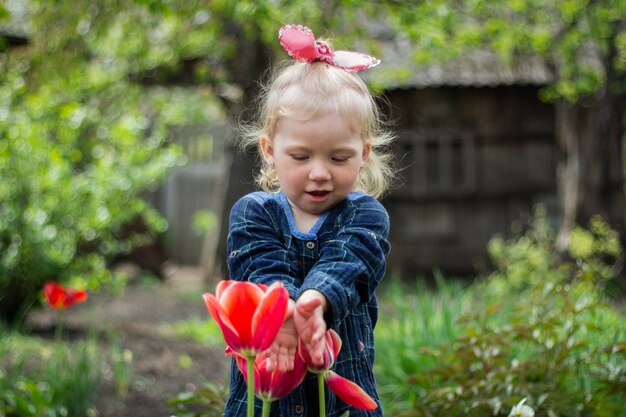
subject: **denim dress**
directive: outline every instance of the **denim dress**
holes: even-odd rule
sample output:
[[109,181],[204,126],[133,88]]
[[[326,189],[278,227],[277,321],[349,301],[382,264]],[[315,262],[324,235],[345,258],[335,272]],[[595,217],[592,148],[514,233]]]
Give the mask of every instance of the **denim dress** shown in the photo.
[[[351,192],[347,198],[322,215],[308,233],[297,230],[291,209],[285,195],[281,193],[254,192],[241,198],[231,209],[228,243],[228,263],[230,279],[251,281],[268,285],[277,280],[282,281],[294,301],[307,289],[314,289],[324,294],[328,302],[328,309],[325,318],[328,327],[334,329],[342,339],[342,347],[333,369],[338,374],[356,383],[366,391],[379,405],[375,411],[358,410],[345,404],[326,387],[327,417],[338,417],[349,409],[351,417],[383,416],[373,374],[374,350],[373,330],[379,313],[374,291],[385,273],[387,256],[391,247],[388,242],[389,216],[379,201],[363,192]],[[271,415],[286,417],[319,416],[317,376],[309,372],[303,383],[285,398],[272,404]],[[246,413],[246,386],[242,376],[233,361],[231,370],[230,393],[224,413],[224,417],[244,417]],[[254,415],[261,416],[261,402],[257,398]]]

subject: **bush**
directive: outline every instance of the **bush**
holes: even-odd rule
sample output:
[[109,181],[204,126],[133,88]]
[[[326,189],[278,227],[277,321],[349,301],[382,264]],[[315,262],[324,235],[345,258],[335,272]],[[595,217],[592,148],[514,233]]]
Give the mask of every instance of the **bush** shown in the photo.
[[416,395],[412,406],[400,414],[415,416],[507,416],[511,407],[525,397],[538,416],[611,416],[626,415],[626,331],[624,319],[606,299],[604,286],[615,275],[612,265],[621,253],[616,235],[599,219],[593,219],[588,230],[578,228],[573,232],[568,262],[558,262],[554,249],[554,236],[547,227],[544,219],[538,218],[533,228],[516,241],[492,240],[490,248],[497,270],[484,281],[479,282],[470,288],[476,300],[483,299],[461,317],[459,325],[462,330],[454,340],[429,350],[422,350],[422,354],[429,352],[434,362],[433,367],[418,369],[406,380]]
[[[105,268],[108,260],[158,236],[166,227],[165,221],[139,196],[147,190],[154,189],[170,168],[181,160],[178,152],[168,141],[168,126],[224,119],[218,99],[208,88],[156,86],[153,77],[158,68],[172,68],[189,57],[189,46],[207,47],[211,35],[201,31],[206,25],[188,25],[186,18],[195,16],[195,9],[178,8],[163,21],[163,14],[143,2],[123,3],[101,7],[88,2],[63,1],[59,2],[30,1],[23,4],[24,16],[17,16],[16,22],[28,29],[28,43],[22,47],[0,48],[0,216],[0,320],[19,321],[37,300],[43,281],[51,280],[94,289],[101,285],[121,285],[125,281],[119,276],[114,276]],[[128,236],[122,229],[127,222],[135,220],[146,222],[148,233]],[[148,33],[158,33],[167,37],[156,43]],[[0,20],[9,17],[0,5]]]
[[129,251],[133,246],[143,242],[146,236],[121,237],[122,226],[138,215],[145,219],[153,230],[164,231],[165,223],[151,207],[139,197],[139,193],[157,182],[175,162],[175,154],[161,145],[163,136],[156,132],[151,136],[147,135],[148,123],[140,114],[122,113],[118,106],[85,106],[84,101],[96,101],[104,86],[85,86],[73,91],[67,88],[62,92],[44,88],[38,91],[25,90],[25,81],[19,74],[5,75],[0,86],[0,109],[4,109],[10,117],[0,118],[0,202],[0,318],[10,322],[36,302],[43,282],[50,279],[62,282],[79,278],[77,285],[86,285],[91,289],[116,279],[106,268],[106,261],[117,254]]

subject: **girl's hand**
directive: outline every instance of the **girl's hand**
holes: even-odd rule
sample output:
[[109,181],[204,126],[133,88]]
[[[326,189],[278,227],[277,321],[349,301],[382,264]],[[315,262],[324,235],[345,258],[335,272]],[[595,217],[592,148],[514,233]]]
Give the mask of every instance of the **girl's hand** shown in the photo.
[[288,308],[286,318],[279,332],[271,346],[264,353],[267,358],[266,366],[267,372],[272,372],[277,369],[280,372],[285,372],[293,370],[294,366],[294,358],[298,345],[299,340],[293,316],[295,305],[294,300],[289,300]]
[[326,308],[327,301],[323,294],[315,290],[307,290],[298,298],[293,315],[293,319],[300,338],[309,352],[314,365],[323,365],[323,359],[325,343],[325,335],[327,328],[324,318],[324,312]]

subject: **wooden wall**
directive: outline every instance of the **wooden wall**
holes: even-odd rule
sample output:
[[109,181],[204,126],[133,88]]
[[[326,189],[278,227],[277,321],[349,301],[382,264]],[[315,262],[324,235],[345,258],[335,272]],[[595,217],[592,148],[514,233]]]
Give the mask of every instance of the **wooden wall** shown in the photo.
[[[170,127],[170,140],[179,146],[186,158],[185,164],[174,167],[158,189],[145,197],[168,221],[168,229],[162,242],[167,253],[176,263],[188,265],[200,265],[210,269],[215,255],[215,245],[220,232],[219,218],[223,205],[228,173],[226,169],[228,165],[227,156],[224,151],[225,145],[230,140],[233,133],[227,124],[212,124]],[[203,210],[215,214],[216,227],[205,235],[198,234],[193,227],[194,216]]]
[[554,112],[552,105],[538,101],[536,87],[513,86],[492,88],[468,88],[440,87],[431,89],[397,90],[387,94],[391,116],[398,130],[398,138],[394,146],[395,159],[399,169],[398,184],[384,201],[392,220],[392,251],[389,261],[389,271],[405,276],[430,275],[435,267],[452,275],[471,275],[487,264],[486,246],[489,239],[497,233],[510,237],[513,226],[529,216],[534,205],[541,203],[556,213],[555,170]]

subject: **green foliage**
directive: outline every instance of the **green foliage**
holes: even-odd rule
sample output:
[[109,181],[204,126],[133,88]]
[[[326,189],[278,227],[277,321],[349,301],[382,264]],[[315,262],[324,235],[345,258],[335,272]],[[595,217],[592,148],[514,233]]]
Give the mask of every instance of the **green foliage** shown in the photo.
[[[225,405],[228,392],[228,388],[223,385],[216,385],[207,381],[202,387],[196,390],[182,392],[175,397],[168,401],[167,406],[171,408],[173,417],[218,417],[223,415]],[[162,329],[163,332],[192,340],[201,343],[222,346],[224,342],[222,334],[216,322],[212,320],[200,319],[187,319],[187,320],[176,322]],[[182,367],[183,362],[188,362],[191,366],[191,358],[180,358]]]
[[192,222],[192,227],[195,233],[199,236],[203,236],[208,233],[215,229],[218,221],[217,216],[213,213],[207,210],[198,210],[194,215]]
[[[123,285],[123,277],[114,275],[105,267],[108,260],[150,240],[166,229],[165,221],[139,195],[157,186],[158,182],[177,161],[179,151],[166,143],[168,124],[200,119],[211,120],[205,112],[217,110],[214,105],[199,109],[210,101],[199,93],[188,93],[186,100],[178,89],[148,89],[129,81],[128,68],[118,65],[114,56],[97,54],[102,33],[90,31],[84,3],[56,2],[54,8],[49,2],[32,2],[31,23],[38,30],[30,32],[29,47],[5,51],[0,54],[0,176],[3,180],[0,184],[0,316],[7,321],[18,320],[37,302],[42,283],[47,280],[66,282],[93,290],[103,285]],[[151,230],[147,234],[124,233],[123,226],[140,217]]]
[[244,80],[239,77],[249,71],[262,71],[266,68],[240,68],[240,64],[260,53],[265,54],[274,51],[284,56],[276,39],[277,31],[282,24],[293,22],[305,22],[312,27],[342,29],[341,23],[349,22],[356,23],[356,10],[364,11],[371,8],[348,4],[321,4],[314,0],[293,1],[245,0],[236,2],[219,0],[192,2],[138,1],[107,5],[94,1],[85,1],[78,5],[69,0],[53,2],[35,1],[36,27],[45,27],[56,34],[53,38],[44,40],[43,46],[49,49],[63,48],[72,35],[70,46],[83,48],[106,62],[109,68],[152,83],[164,83],[174,80],[203,86],[210,94],[219,96],[227,100],[232,99],[224,87],[242,89],[255,80]]
[[113,339],[109,348],[107,366],[112,374],[116,392],[118,397],[123,399],[126,398],[129,389],[133,379],[133,365],[134,357],[131,350],[122,347],[120,342]]
[[476,48],[487,48],[493,50],[505,62],[523,65],[531,57],[536,58],[550,70],[553,78],[550,86],[543,90],[542,97],[551,100],[561,97],[574,101],[598,91],[607,83],[615,83],[616,90],[612,94],[624,93],[624,86],[618,86],[621,79],[623,83],[626,57],[626,46],[623,41],[626,31],[624,12],[626,5],[623,0],[613,0],[598,2],[563,0],[542,0],[522,1],[500,0],[440,0],[425,2],[384,2],[391,25],[414,42],[414,57],[417,64],[453,59],[461,55],[471,54]]
[[374,368],[379,393],[386,413],[392,415],[411,406],[419,396],[419,387],[413,384],[407,384],[407,379],[418,369],[427,369],[432,367],[438,362],[435,348],[454,339],[459,334],[460,330],[457,320],[469,306],[475,303],[473,297],[460,282],[445,280],[441,274],[436,274],[437,285],[435,289],[427,287],[421,279],[409,284],[396,277],[384,281],[378,295],[381,305],[380,322],[375,329],[376,357]]
[[167,406],[173,409],[173,417],[218,417],[223,415],[226,399],[228,392],[227,388],[210,383],[205,383],[203,387],[196,391],[192,392],[187,391],[178,395],[167,403]]
[[402,414],[416,416],[485,415],[506,416],[511,408],[523,398],[535,409],[537,416],[613,416],[626,415],[626,329],[624,318],[606,299],[603,286],[614,274],[610,264],[622,253],[614,234],[600,219],[594,218],[588,231],[578,228],[572,236],[571,262],[556,262],[554,247],[554,236],[540,217],[531,229],[518,240],[506,242],[498,238],[493,240],[490,247],[497,269],[487,280],[476,283],[471,289],[476,301],[460,319],[458,325],[461,330],[453,340],[440,346],[430,346],[435,362],[434,366],[417,369],[407,381],[417,395],[411,409],[403,410]]
[[119,280],[106,269],[106,261],[117,254],[126,252],[149,237],[134,235],[123,238],[120,233],[123,225],[139,215],[155,230],[164,231],[165,223],[137,194],[155,184],[175,162],[175,152],[162,147],[163,133],[146,134],[149,127],[148,119],[131,110],[132,101],[128,100],[129,108],[116,104],[86,106],[85,101],[97,102],[99,96],[108,92],[99,86],[75,85],[73,91],[67,86],[58,91],[49,85],[37,91],[28,91],[24,77],[16,72],[6,74],[0,88],[0,175],[3,179],[0,189],[0,282],[2,305],[0,316],[10,320],[15,312],[35,303],[44,280],[69,281],[93,289],[102,284]]
[[87,101],[97,102],[100,95],[107,91],[100,86],[74,85],[74,92],[66,85],[60,91],[48,85],[37,91],[28,91],[23,75],[10,71],[0,85],[0,175],[3,179],[0,189],[0,285],[2,296],[0,315],[6,319],[12,319],[11,314],[36,302],[43,282],[50,279],[63,282],[73,280],[92,289],[116,279],[106,268],[106,260],[145,241],[147,236],[132,235],[122,239],[120,233],[122,226],[139,215],[155,230],[164,231],[165,223],[137,194],[155,184],[175,162],[175,152],[162,147],[163,132],[147,135],[148,119],[122,105],[114,104],[86,106]]
[[94,403],[103,379],[103,373],[109,362],[113,368],[116,380],[120,376],[118,388],[127,381],[122,376],[128,375],[129,362],[127,358],[105,355],[96,342],[91,340],[69,343],[53,343],[39,338],[22,335],[3,328],[0,331],[0,416],[25,417],[81,417],[96,415]]
[[27,336],[2,328],[2,338],[0,342],[0,415],[20,417],[25,416],[63,417],[96,415],[94,404],[106,368],[111,366],[120,397],[124,397],[129,378],[130,361],[128,352],[122,351],[114,346],[110,354],[105,354],[94,340],[66,343],[51,342],[35,337]]

